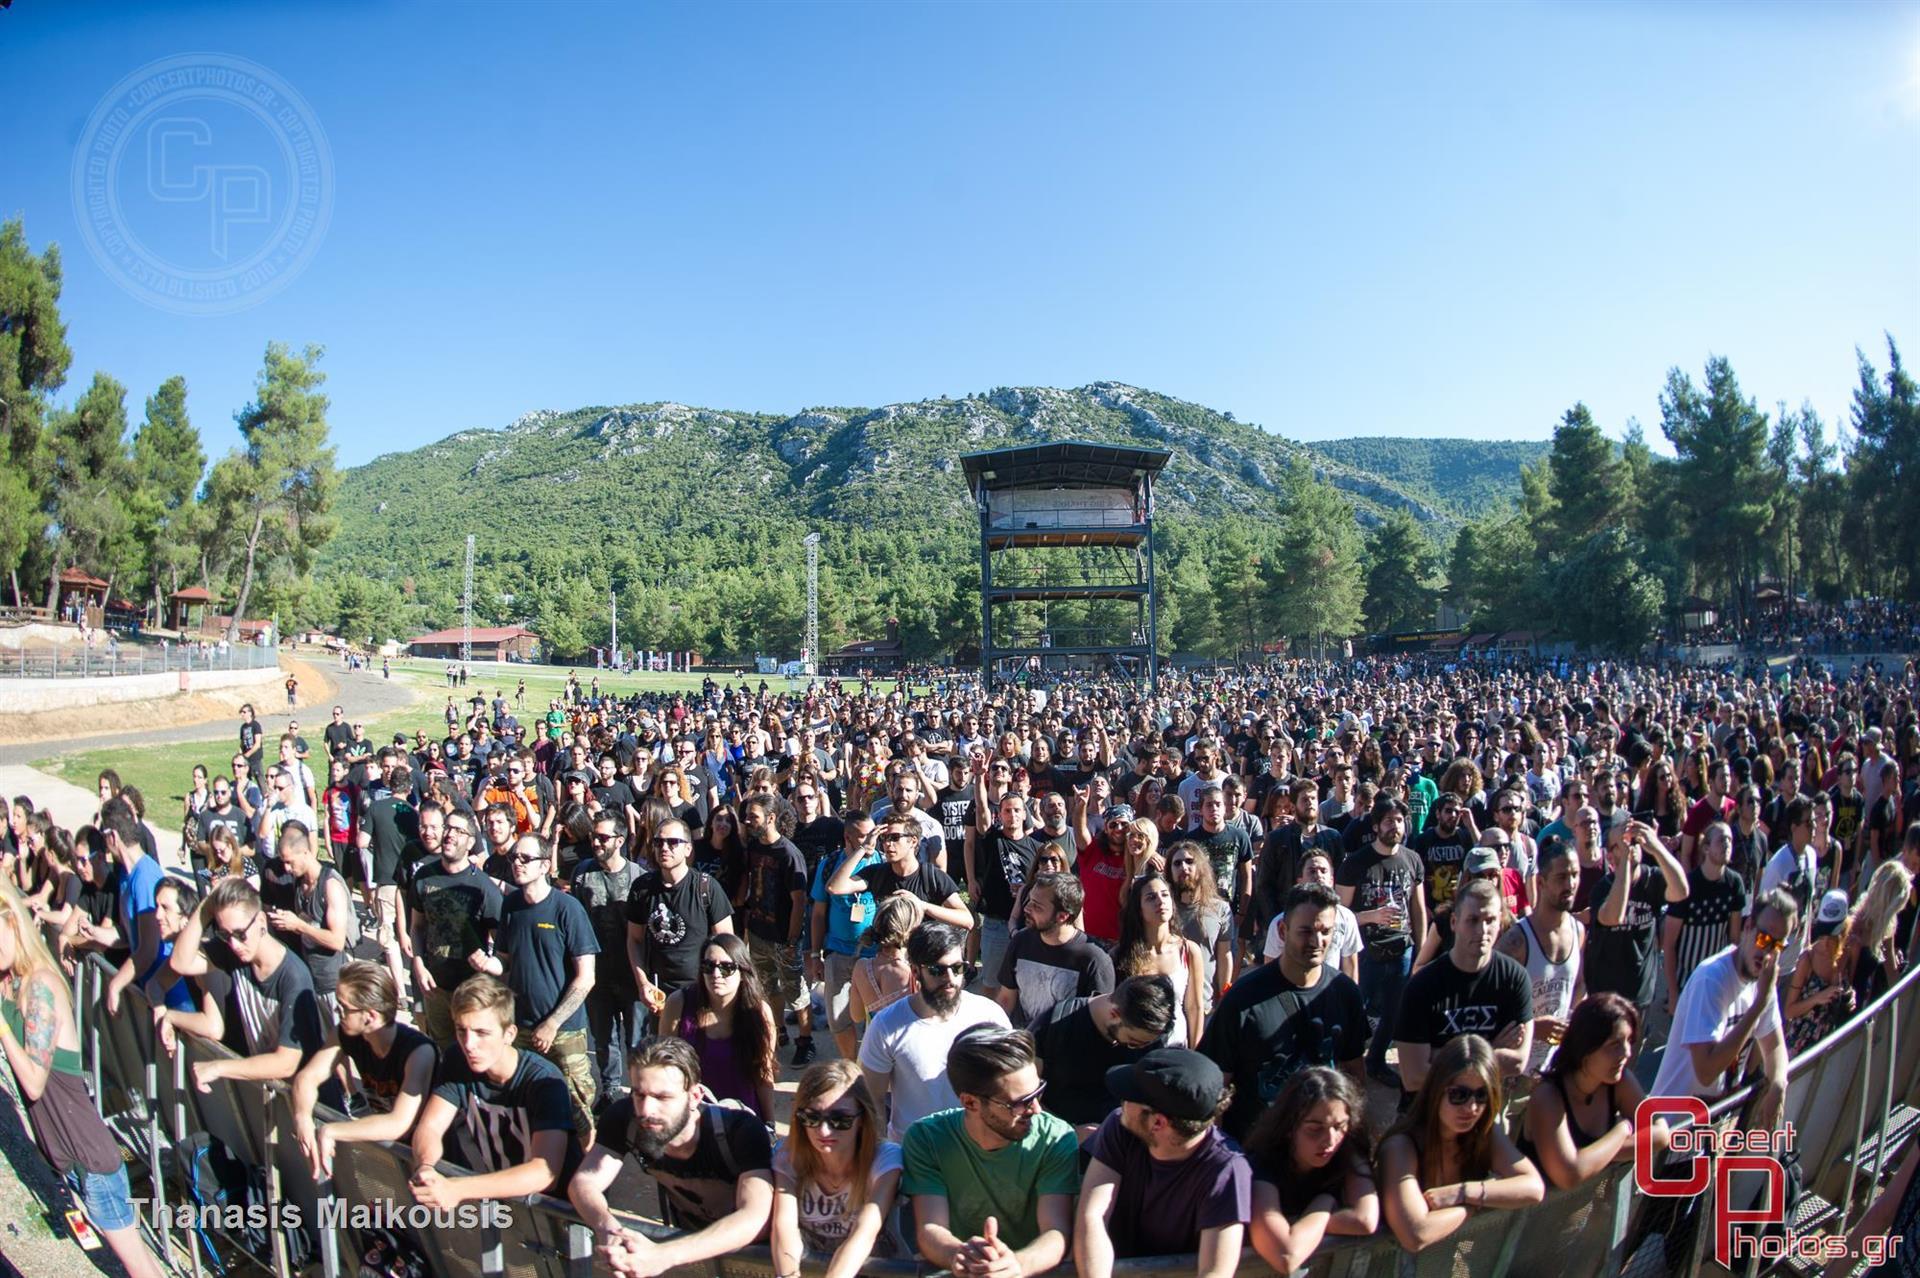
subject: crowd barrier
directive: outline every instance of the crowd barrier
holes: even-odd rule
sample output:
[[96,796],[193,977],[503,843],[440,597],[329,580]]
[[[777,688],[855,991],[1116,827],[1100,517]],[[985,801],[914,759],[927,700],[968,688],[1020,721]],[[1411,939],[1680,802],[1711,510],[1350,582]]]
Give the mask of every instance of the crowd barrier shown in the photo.
[[[153,1240],[164,1245],[180,1274],[213,1272],[211,1234],[280,1278],[291,1278],[316,1263],[326,1278],[353,1274],[378,1222],[357,1219],[349,1209],[358,1204],[413,1204],[407,1185],[411,1154],[403,1145],[340,1144],[331,1181],[315,1184],[292,1133],[289,1093],[283,1085],[220,1082],[204,1095],[187,1083],[193,1061],[231,1056],[224,1047],[182,1037],[173,1057],[159,1050],[145,1001],[129,990],[118,1016],[107,1016],[101,999],[110,971],[95,957],[75,974],[75,1001],[96,1102],[128,1152],[137,1196],[147,1196]],[[1856,1221],[1891,1162],[1894,1133],[1920,1119],[1908,1106],[1920,1093],[1920,967],[1793,1063],[1786,1116],[1794,1125],[1808,1199],[1824,1208],[1817,1220],[1799,1212],[1797,1221],[1842,1233]],[[1634,1225],[1645,1206],[1627,1163],[1574,1190],[1552,1192],[1535,1209],[1480,1213],[1452,1237],[1416,1255],[1403,1252],[1388,1235],[1336,1242],[1323,1249],[1296,1278],[1501,1278],[1507,1275],[1692,1274],[1710,1252],[1709,1228],[1693,1228],[1670,1257],[1661,1238],[1644,1239]],[[536,1196],[508,1203],[503,1223],[480,1222],[479,1228],[392,1228],[416,1249],[434,1274],[457,1278],[584,1278],[595,1271],[592,1234],[564,1200]],[[185,1228],[178,1214],[192,1187],[209,1200],[204,1147],[211,1138],[243,1165],[262,1220],[300,1217],[305,1239],[281,1229],[247,1228],[226,1211],[211,1227]],[[675,1273],[720,1278],[773,1278],[769,1249],[755,1247]],[[1127,1278],[1170,1278],[1195,1271],[1194,1256],[1123,1260],[1116,1270]],[[938,1271],[912,1261],[873,1261],[862,1271],[871,1278],[920,1278]],[[1747,1097],[1743,1091],[1714,1105],[1709,1121],[1731,1125]],[[627,1225],[657,1238],[671,1232],[653,1222],[623,1216]],[[1272,1275],[1248,1247],[1240,1273]],[[1735,1178],[1736,1198],[1760,1190]]]

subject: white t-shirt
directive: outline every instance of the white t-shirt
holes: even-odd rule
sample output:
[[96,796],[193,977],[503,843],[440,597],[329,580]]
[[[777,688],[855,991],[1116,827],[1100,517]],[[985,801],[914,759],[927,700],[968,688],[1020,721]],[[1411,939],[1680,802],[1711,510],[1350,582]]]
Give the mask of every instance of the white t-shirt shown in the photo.
[[[1361,939],[1356,917],[1349,907],[1341,903],[1337,908],[1338,912],[1336,925],[1326,958],[1328,962],[1338,967],[1347,957],[1357,957],[1361,951]],[[1278,959],[1284,950],[1281,925],[1283,916],[1276,916],[1269,926],[1263,950],[1263,957],[1270,961]]]
[[1756,910],[1759,898],[1776,888],[1783,887],[1800,903],[1799,918],[1779,959],[1778,971],[1784,974],[1793,972],[1804,944],[1813,905],[1817,895],[1819,877],[1818,854],[1810,843],[1803,857],[1796,856],[1791,844],[1785,844],[1775,852],[1763,869],[1759,887],[1754,897]]
[[[797,1131],[776,1148],[772,1162],[776,1187],[796,1193],[800,1231],[808,1252],[830,1257],[851,1233],[855,1220],[849,1210],[850,1186],[833,1193],[817,1185],[797,1186],[790,1150],[791,1141],[805,1138]],[[880,1181],[888,1174],[903,1171],[901,1145],[884,1140],[879,1143],[868,1179],[867,1194],[870,1200]],[[908,1254],[896,1228],[897,1213],[890,1211],[872,1254],[882,1258]]]
[[1726,1037],[1729,1028],[1763,995],[1768,1001],[1750,1041],[1755,1043],[1783,1033],[1776,987],[1741,981],[1737,967],[1737,948],[1729,946],[1701,963],[1690,976],[1680,996],[1668,1042],[1651,1095],[1711,1097],[1721,1092],[1720,1079],[1702,1081],[1697,1075],[1688,1045],[1715,1043]]
[[914,1121],[942,1110],[960,1107],[959,1099],[947,1080],[947,1057],[954,1040],[970,1026],[985,1024],[1011,1029],[1007,1015],[997,1002],[965,991],[953,1016],[945,1021],[922,1019],[915,1010],[912,998],[901,998],[872,1018],[860,1048],[858,1063],[863,1069],[890,1076],[892,1107],[886,1139],[899,1141]]

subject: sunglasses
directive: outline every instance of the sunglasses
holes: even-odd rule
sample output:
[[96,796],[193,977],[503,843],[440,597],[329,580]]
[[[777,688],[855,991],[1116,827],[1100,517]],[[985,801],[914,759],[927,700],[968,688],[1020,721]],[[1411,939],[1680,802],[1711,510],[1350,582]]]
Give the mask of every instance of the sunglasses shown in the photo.
[[1005,1100],[997,1098],[987,1098],[991,1104],[999,1105],[1012,1113],[1020,1113],[1040,1106],[1042,1097],[1048,1086],[1043,1081],[1039,1087],[1024,1096]]
[[935,975],[945,975],[955,979],[965,979],[970,967],[965,961],[946,964],[927,964],[921,965],[923,971]]
[[231,930],[224,930],[216,927],[212,930],[216,938],[222,939],[230,943],[243,940],[251,933],[256,923],[264,916],[260,913],[256,913],[250,920],[239,929]]
[[794,1112],[794,1126],[805,1129],[827,1128],[837,1132],[850,1131],[862,1117],[858,1111],[803,1109]]
[[691,846],[690,841],[684,838],[656,837],[651,840],[651,845],[655,847],[680,847]]
[[1787,943],[1786,938],[1777,936],[1763,929],[1756,928],[1754,935],[1754,940],[1756,948],[1763,952],[1772,952],[1782,950]]
[[1449,1104],[1458,1107],[1476,1106],[1483,1107],[1490,1103],[1490,1093],[1488,1088],[1482,1087],[1475,1088],[1458,1085],[1453,1085],[1446,1088],[1445,1099]]
[[544,864],[546,860],[545,854],[528,856],[516,855],[512,857],[512,862],[517,865]]
[[716,975],[724,977],[732,977],[738,974],[741,966],[731,961],[703,961],[700,966],[702,973],[708,975]]

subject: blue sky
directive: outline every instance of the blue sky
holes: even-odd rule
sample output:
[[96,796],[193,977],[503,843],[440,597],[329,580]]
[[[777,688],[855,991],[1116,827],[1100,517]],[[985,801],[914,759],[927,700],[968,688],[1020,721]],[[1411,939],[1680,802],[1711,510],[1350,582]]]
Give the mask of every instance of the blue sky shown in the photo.
[[[140,398],[178,371],[211,452],[226,448],[268,339],[324,344],[339,457],[348,464],[539,409],[658,400],[773,412],[1112,378],[1194,400],[1299,439],[1365,434],[1542,438],[1577,398],[1614,434],[1636,416],[1655,439],[1663,374],[1725,354],[1762,407],[1809,399],[1830,423],[1845,416],[1858,345],[1884,366],[1884,331],[1920,353],[1920,5],[1151,5],[84,4],[20,0],[0,16],[0,77],[31,111],[10,121],[0,145],[0,214],[23,214],[32,244],[61,243],[74,367],[64,399],[104,368]],[[331,219],[309,262],[269,299],[229,315],[177,315],[128,294],[87,250],[72,189],[91,116],[118,81],[153,60],[201,51],[257,61],[303,96],[331,149]],[[207,234],[190,199],[131,208],[163,255]],[[259,144],[210,106],[202,154],[236,169]]]

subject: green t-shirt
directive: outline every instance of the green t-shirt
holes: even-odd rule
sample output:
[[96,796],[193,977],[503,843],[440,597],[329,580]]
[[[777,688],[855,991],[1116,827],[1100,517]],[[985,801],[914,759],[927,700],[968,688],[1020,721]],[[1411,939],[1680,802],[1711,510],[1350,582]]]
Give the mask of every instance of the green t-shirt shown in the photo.
[[1438,799],[1438,789],[1434,781],[1422,774],[1415,773],[1416,779],[1407,787],[1407,800],[1409,812],[1409,822],[1408,839],[1424,831],[1427,817],[1433,803]]
[[963,1131],[964,1110],[956,1108],[938,1112],[913,1123],[904,1135],[902,1192],[908,1195],[945,1196],[949,1205],[949,1230],[961,1240],[981,1234],[988,1215],[997,1219],[999,1238],[1014,1250],[1031,1244],[1039,1233],[1037,1210],[1039,1197],[1048,1194],[1077,1195],[1080,1179],[1077,1138],[1071,1125],[1051,1113],[1037,1113],[1024,1141],[992,1151],[983,1150]]

